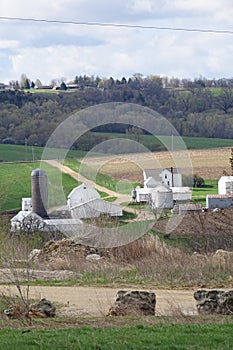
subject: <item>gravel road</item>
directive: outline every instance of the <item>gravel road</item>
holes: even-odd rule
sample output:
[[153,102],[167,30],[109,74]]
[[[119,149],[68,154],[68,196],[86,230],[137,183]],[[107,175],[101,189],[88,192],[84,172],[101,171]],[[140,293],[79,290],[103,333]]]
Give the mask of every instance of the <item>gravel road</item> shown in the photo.
[[[46,298],[63,306],[59,312],[60,314],[74,316],[103,316],[107,314],[110,307],[113,303],[115,299],[116,293],[119,289],[129,290],[134,289],[141,289],[139,288],[126,288],[128,287],[121,288],[99,287],[81,287],[45,286],[30,286],[30,298],[40,299],[41,298]],[[195,301],[193,297],[194,290],[163,290],[161,289],[155,290],[145,289],[150,291],[154,291],[156,295],[156,315],[178,315],[182,314],[189,315],[197,314],[195,306]],[[10,293],[10,295],[17,294],[16,286],[0,286],[0,292],[5,294]]]

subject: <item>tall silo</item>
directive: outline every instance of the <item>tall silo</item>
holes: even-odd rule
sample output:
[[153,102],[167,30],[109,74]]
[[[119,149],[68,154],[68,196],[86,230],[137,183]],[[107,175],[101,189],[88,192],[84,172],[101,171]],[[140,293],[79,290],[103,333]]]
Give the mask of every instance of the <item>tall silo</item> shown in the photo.
[[31,176],[31,181],[32,201],[32,211],[40,216],[40,217],[45,218],[48,216],[47,213],[47,177],[46,173],[42,170],[38,168],[32,171]]

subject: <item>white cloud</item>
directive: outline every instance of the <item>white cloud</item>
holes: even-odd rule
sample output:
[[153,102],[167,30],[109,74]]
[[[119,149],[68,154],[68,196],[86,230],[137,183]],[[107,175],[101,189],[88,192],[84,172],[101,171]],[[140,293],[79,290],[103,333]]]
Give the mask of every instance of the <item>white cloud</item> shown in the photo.
[[[11,21],[1,20],[0,45],[0,55],[4,58],[0,74],[0,81],[19,79],[22,73],[26,73],[31,79],[39,78],[46,83],[54,78],[65,77],[71,79],[78,74],[93,74],[107,77],[112,76],[119,78],[123,76],[129,76],[137,72],[147,75],[156,74],[186,78],[194,78],[200,75],[208,77],[231,77],[233,68],[232,62],[233,50],[232,43],[233,35],[213,34],[130,28],[119,28],[37,22]],[[0,16],[25,17],[78,21],[110,22],[149,25],[159,27],[174,27],[224,29],[232,29],[233,4],[232,0],[173,0],[117,0],[113,2],[106,0],[92,1],[94,0],[37,0],[33,1],[25,0],[1,0]]]
[[18,47],[19,45],[18,41],[16,40],[0,40],[0,50],[3,49],[14,49]]

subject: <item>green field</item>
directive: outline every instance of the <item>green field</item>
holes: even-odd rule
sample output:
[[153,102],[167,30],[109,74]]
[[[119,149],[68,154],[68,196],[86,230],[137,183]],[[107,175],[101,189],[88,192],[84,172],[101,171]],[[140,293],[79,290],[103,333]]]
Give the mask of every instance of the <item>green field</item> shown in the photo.
[[[39,167],[40,163],[34,162],[28,162],[24,163],[4,163],[0,164],[0,199],[0,212],[8,210],[12,210],[21,208],[21,201],[22,197],[31,197],[31,173],[33,169]],[[75,187],[77,186],[78,182],[66,174],[62,174],[62,183],[64,191],[66,195]],[[62,197],[59,197],[56,192],[56,188],[53,184],[53,180],[51,180],[51,186],[49,186],[49,197],[53,198],[55,197],[56,202],[52,203],[49,203],[49,206],[53,206],[58,205],[60,200],[62,201]],[[44,163],[43,168],[49,175],[50,179],[56,178],[59,174],[59,170]]]
[[193,201],[201,203],[205,208],[206,204],[206,195],[211,194],[218,194],[218,180],[205,180],[205,185],[199,188],[193,188],[192,191],[192,199]]
[[140,324],[133,326],[109,327],[90,327],[90,326],[66,329],[48,329],[38,330],[34,329],[30,331],[22,332],[22,330],[0,330],[1,344],[1,349],[10,350],[15,349],[19,350],[32,349],[64,349],[117,350],[115,349],[124,350],[151,350],[155,349],[168,350],[192,350],[208,350],[220,350],[229,349],[233,349],[232,324],[171,324],[170,325],[158,324],[151,326],[147,326]]
[[[35,161],[40,160],[44,149],[43,147],[33,146],[16,145],[8,144],[0,144],[0,161],[8,162],[23,161]],[[182,137],[187,149],[206,149],[226,147],[232,147],[233,143],[231,139],[204,138],[200,137]],[[138,142],[143,145],[150,150],[155,151],[159,151],[166,150],[163,144],[163,142],[169,146],[167,147],[176,149],[177,139],[176,137],[162,136],[160,140],[151,135],[141,135]],[[100,135],[106,140],[114,138],[123,138],[125,139],[129,137],[133,140],[133,135],[129,136],[125,134],[107,133],[93,133],[93,135]],[[70,150],[67,155],[67,157],[72,158],[80,158],[84,157],[87,152],[85,151],[74,150]],[[50,154],[51,152],[50,158],[54,158],[54,154],[57,158],[57,150],[50,149]]]
[[[6,144],[0,144],[0,161],[3,162],[30,161],[28,162],[35,161],[40,161],[43,153],[44,148],[43,147],[33,146],[35,147],[29,146],[18,145]],[[67,155],[67,156],[71,158],[75,157],[80,158],[84,157],[86,153],[85,151],[78,151],[70,150]],[[56,149],[50,149],[50,159],[57,158],[58,153]]]
[[[167,145],[168,148],[176,150],[180,145],[180,137],[173,136],[173,138],[170,136],[160,136],[160,140],[152,135],[140,135],[136,141],[142,144],[150,150],[153,151],[162,151],[168,149],[163,145]],[[184,142],[187,149],[206,149],[226,147],[232,147],[233,143],[231,139],[208,138],[200,137],[189,137],[183,136],[182,139]],[[107,140],[114,138],[130,138],[135,141],[135,136],[131,135],[115,133],[94,133],[101,136]]]

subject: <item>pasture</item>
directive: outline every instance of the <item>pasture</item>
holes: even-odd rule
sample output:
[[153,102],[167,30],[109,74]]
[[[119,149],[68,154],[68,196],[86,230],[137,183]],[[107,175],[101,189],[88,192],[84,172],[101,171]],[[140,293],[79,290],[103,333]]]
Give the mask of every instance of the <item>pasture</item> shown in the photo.
[[[1,199],[0,204],[0,212],[8,210],[13,210],[21,208],[21,201],[22,197],[31,197],[31,174],[32,170],[40,166],[40,162],[26,162],[24,163],[4,163],[0,164],[0,195]],[[62,174],[63,189],[66,195],[78,184],[77,181],[72,178],[66,174]],[[43,169],[50,174],[51,178],[59,176],[59,170],[44,163]],[[52,198],[53,191],[55,193],[56,189],[51,182],[51,186],[49,186],[50,194]],[[57,195],[53,197],[55,197],[56,201],[62,200],[62,197],[58,197]],[[50,205],[56,205],[60,203],[53,202],[55,203],[50,203]]]
[[[198,349],[202,350],[206,349],[217,350],[231,349],[233,347],[232,330],[232,324],[194,324],[190,323],[186,324],[179,324],[163,320],[161,322],[150,319],[143,324],[116,326],[106,326],[107,322],[103,325],[98,326],[98,319],[92,328],[90,325],[79,327],[76,326],[68,329],[66,325],[63,329],[40,329],[31,331],[13,330],[0,330],[1,342],[1,346],[6,350],[15,349],[19,350],[28,349],[71,349],[94,349],[109,350],[113,349],[130,350],[144,349],[146,350],[159,349],[163,350],[180,349]],[[89,324],[93,323],[90,319]]]

